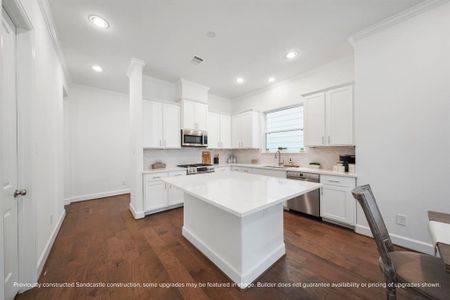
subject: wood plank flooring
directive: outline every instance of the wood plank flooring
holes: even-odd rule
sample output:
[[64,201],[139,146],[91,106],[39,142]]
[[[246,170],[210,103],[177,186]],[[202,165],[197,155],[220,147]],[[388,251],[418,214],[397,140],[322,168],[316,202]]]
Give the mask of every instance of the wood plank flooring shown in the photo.
[[[129,196],[125,195],[84,202],[74,203],[67,207],[67,214],[39,281],[41,283],[73,283],[77,282],[124,283],[154,283],[158,285],[166,283],[230,283],[228,278],[181,235],[183,213],[181,208],[153,215],[141,220],[134,220],[128,210]],[[279,261],[260,278],[258,282],[285,283],[355,282],[359,283],[382,282],[383,278],[377,266],[378,257],[373,240],[337,226],[328,224],[287,211],[284,215],[285,228],[286,256]],[[33,289],[17,296],[16,299],[197,299],[385,299],[385,290],[381,288],[325,288],[321,287],[301,288],[251,288],[243,291],[232,287],[176,287],[172,288],[156,287],[139,288],[125,287],[42,288]],[[399,299],[420,299],[415,295],[403,290],[399,294]]]

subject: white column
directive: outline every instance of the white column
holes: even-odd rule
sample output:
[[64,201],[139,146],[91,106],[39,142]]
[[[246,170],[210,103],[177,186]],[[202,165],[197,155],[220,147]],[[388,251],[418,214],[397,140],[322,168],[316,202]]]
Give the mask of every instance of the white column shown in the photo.
[[136,220],[144,217],[143,192],[142,182],[143,160],[142,123],[142,104],[143,100],[142,91],[142,73],[145,62],[141,60],[133,58],[131,61],[127,71],[127,75],[129,78],[129,93],[130,101],[129,106],[130,128],[130,161],[131,165],[130,176],[130,204],[129,208]]

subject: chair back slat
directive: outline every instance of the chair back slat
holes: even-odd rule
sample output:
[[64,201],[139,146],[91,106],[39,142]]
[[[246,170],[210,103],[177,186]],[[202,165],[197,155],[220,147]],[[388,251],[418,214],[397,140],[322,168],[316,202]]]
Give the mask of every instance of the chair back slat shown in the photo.
[[386,275],[394,277],[395,275],[395,270],[392,262],[389,256],[389,252],[395,251],[387,229],[382,217],[381,213],[375,200],[375,198],[369,185],[364,185],[355,188],[352,192],[353,196],[360,204],[365,214],[375,241],[383,266],[384,271]]

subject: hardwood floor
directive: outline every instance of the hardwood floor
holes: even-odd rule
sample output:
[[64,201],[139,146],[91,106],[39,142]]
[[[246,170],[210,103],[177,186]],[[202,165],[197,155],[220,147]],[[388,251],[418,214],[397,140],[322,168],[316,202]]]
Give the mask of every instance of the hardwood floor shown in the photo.
[[[186,240],[181,235],[183,213],[181,208],[153,215],[141,220],[134,220],[128,210],[128,195],[70,204],[67,209],[67,215],[56,240],[39,281],[41,283],[74,283],[78,282],[109,283],[177,283],[229,283],[228,278]],[[342,228],[286,212],[284,216],[285,226],[285,238],[287,254],[262,276],[258,282],[285,283],[354,282],[359,283],[382,282],[383,278],[377,266],[378,257],[373,240]],[[138,288],[124,287],[102,288],[96,287],[74,288],[46,288],[42,287],[33,289],[17,296],[16,299],[385,299],[385,290],[381,288],[325,288],[321,287],[307,288],[251,288],[243,291],[230,287]],[[399,294],[399,299],[410,299],[417,296],[402,290]]]

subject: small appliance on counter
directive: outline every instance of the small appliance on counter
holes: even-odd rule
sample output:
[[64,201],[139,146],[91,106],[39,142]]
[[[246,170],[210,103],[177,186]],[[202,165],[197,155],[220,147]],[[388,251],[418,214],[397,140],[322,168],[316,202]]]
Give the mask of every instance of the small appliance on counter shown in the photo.
[[213,162],[215,165],[218,165],[220,162],[219,158],[219,154],[215,154],[217,155],[214,155]]
[[211,165],[211,152],[209,151],[203,151],[202,154],[202,164],[207,165]]
[[[344,166],[344,172],[349,172],[349,164],[355,165],[355,155],[340,155],[339,157],[340,163],[341,161],[343,168]],[[354,173],[354,165],[352,168]],[[338,167],[338,171],[340,171],[339,169]]]
[[210,173],[215,172],[214,166],[209,164],[187,164],[183,165],[178,165],[178,167],[186,168],[187,170],[187,175],[192,175],[206,173]]

